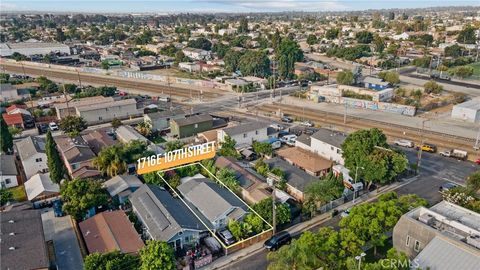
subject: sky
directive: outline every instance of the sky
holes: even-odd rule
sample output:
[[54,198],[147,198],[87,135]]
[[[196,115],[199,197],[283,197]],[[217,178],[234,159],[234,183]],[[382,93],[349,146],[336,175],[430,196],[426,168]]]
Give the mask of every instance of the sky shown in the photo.
[[0,0],[0,12],[11,11],[71,12],[79,12],[100,13],[104,12],[121,13],[171,13],[194,12],[204,13],[227,12],[269,12],[292,11],[344,11],[374,9],[409,8],[418,8],[440,6],[480,6],[480,1],[466,0],[405,0],[401,1],[395,0],[373,0],[369,1],[359,0],[327,0],[323,1],[305,0],[175,0],[177,1],[165,0],[148,1],[140,0],[48,0],[44,1],[38,0]]

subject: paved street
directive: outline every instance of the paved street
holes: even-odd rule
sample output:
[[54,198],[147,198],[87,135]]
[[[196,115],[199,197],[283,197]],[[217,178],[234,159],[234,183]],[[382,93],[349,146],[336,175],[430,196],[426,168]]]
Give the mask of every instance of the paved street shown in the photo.
[[55,251],[56,263],[59,270],[83,270],[83,260],[78,242],[69,216],[59,217],[55,217],[52,208],[47,208],[42,211],[42,220],[44,225],[43,227],[48,229],[44,231],[46,241],[53,240]]
[[[416,194],[426,199],[430,205],[436,204],[441,200],[441,196],[438,191],[440,186],[445,183],[450,181],[461,185],[465,185],[465,178],[470,174],[476,170],[480,170],[480,166],[474,164],[470,162],[457,161],[456,159],[442,157],[438,154],[433,154],[424,152],[422,156],[421,170],[421,176],[416,180],[395,190],[399,195]],[[262,249],[245,258],[230,265],[228,269],[240,270],[247,269],[266,269],[268,265],[267,256],[267,251]],[[327,226],[338,228],[339,216],[324,222],[320,225],[315,226],[309,230],[316,232],[320,227]],[[417,152],[413,149],[409,149],[401,148],[405,151],[410,162],[416,162],[417,156]]]

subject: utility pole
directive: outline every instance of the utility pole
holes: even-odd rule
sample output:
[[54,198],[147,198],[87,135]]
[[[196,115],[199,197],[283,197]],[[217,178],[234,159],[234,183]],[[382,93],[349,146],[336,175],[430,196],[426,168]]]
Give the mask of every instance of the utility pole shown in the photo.
[[273,100],[274,96],[275,98],[276,81],[277,64],[276,60],[272,60],[271,63],[271,67],[273,78],[272,95],[271,94]]
[[424,143],[424,132],[425,122],[429,120],[430,119],[426,119],[422,121],[421,138],[421,143],[419,148],[417,160],[417,164],[416,173],[419,174],[420,170],[421,161],[422,155],[422,147]]
[[344,111],[344,121],[343,121],[345,126],[346,122],[347,122],[347,102],[348,101],[344,100],[345,101],[344,106],[345,104]]
[[480,128],[479,126],[479,131],[478,131],[475,144],[473,148],[475,149],[473,150],[479,150],[480,146],[479,144],[480,142]]
[[276,198],[276,194],[275,196],[276,191],[275,180],[273,180],[273,184],[272,199],[272,219],[273,235],[277,234],[276,233]]
[[79,83],[79,86],[82,87],[82,85],[79,72],[78,69],[76,69]]
[[170,77],[168,74],[167,79],[167,83],[169,91],[169,95],[170,111],[174,110],[173,109],[172,98],[172,90],[170,84]]

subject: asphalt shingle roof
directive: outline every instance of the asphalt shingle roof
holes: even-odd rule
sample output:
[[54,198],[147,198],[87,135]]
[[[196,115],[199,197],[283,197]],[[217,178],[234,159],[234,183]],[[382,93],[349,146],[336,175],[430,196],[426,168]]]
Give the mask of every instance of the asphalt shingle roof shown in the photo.
[[250,122],[252,123],[241,124],[236,126],[230,127],[224,129],[224,132],[230,136],[235,136],[233,135],[241,134],[252,131],[258,130],[263,128],[267,128],[270,124],[263,122]]
[[341,148],[341,146],[345,140],[347,136],[343,133],[337,131],[333,131],[328,129],[326,129],[321,128],[311,136],[313,138],[329,144],[338,148]]

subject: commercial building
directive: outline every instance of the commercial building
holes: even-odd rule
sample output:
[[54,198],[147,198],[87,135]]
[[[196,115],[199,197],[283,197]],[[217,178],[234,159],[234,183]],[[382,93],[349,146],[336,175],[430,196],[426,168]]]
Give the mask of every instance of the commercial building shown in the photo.
[[33,136],[29,136],[15,143],[16,149],[22,163],[25,174],[26,179],[30,179],[34,175],[38,173],[46,173],[48,170],[47,159],[45,147],[45,139],[41,137]]
[[416,267],[423,269],[453,269],[472,270],[477,269],[480,264],[480,214],[448,202],[443,201],[430,208],[420,207],[412,210],[401,217],[394,228],[393,233],[393,244],[397,251],[403,252],[412,260]]
[[16,269],[20,269],[25,270],[29,269],[42,270],[49,270],[50,264],[44,234],[40,210],[13,210],[2,212],[0,222],[1,222],[0,231],[1,237],[0,246],[1,270]]
[[0,101],[9,101],[22,100],[29,99],[30,97],[30,91],[27,90],[29,89],[20,88],[17,86],[12,85],[9,83],[5,84],[0,84]]
[[52,53],[70,54],[70,47],[66,45],[59,43],[55,43],[35,41],[26,41],[28,42],[8,43],[0,43],[0,56],[5,57],[10,56],[16,52],[26,56],[40,55],[44,55]]
[[171,134],[179,138],[183,138],[193,136],[198,133],[203,132],[209,130],[213,128],[213,119],[211,115],[205,114],[201,114],[199,115],[195,115],[189,116],[185,118],[175,119],[171,120],[170,123]]
[[379,78],[367,76],[363,79],[364,87],[370,89],[377,91],[379,91],[387,89],[387,88],[391,88],[392,85],[390,83],[383,80]]
[[453,118],[462,120],[473,123],[480,123],[480,97],[477,97],[470,100],[453,106],[451,116]]
[[117,211],[103,212],[98,214],[78,224],[89,253],[91,254],[96,252],[103,253],[118,251],[122,253],[137,253],[144,245],[144,244],[139,235],[123,210],[115,210]]
[[126,119],[130,117],[135,117],[143,114],[137,109],[135,99],[125,99],[123,100],[118,100],[102,103],[91,104],[87,104],[80,106],[76,106],[76,115],[80,116],[89,124],[96,124],[101,123],[110,122],[114,119]]
[[321,85],[314,85],[310,86],[311,98],[317,101],[325,101],[334,103],[338,103],[340,97],[347,97],[353,95],[361,95],[365,96],[370,97],[372,101],[389,102],[393,98],[394,94],[394,89],[389,87],[380,89],[370,88],[366,87],[366,88],[344,85],[330,84],[332,85],[319,86]]
[[81,106],[97,104],[108,103],[115,101],[112,97],[96,96],[93,97],[89,97],[78,99],[74,99],[67,102],[56,103],[54,107],[56,111],[57,117],[60,121],[63,117],[70,115],[76,115],[76,108]]

